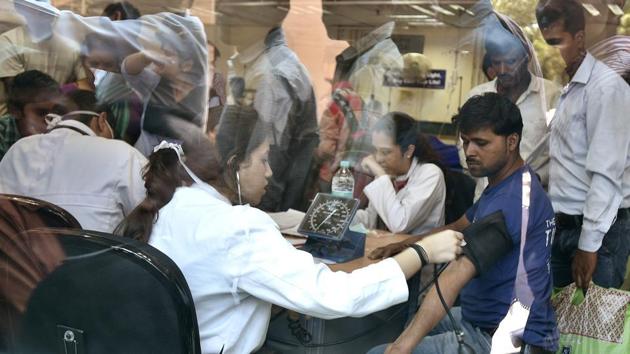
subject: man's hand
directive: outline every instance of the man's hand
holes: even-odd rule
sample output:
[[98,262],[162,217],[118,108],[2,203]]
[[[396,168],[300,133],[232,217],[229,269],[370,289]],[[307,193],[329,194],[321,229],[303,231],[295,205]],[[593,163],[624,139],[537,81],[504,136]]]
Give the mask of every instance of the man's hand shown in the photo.
[[372,251],[368,256],[368,258],[373,260],[382,259],[396,255],[404,250],[409,247],[409,245],[419,240],[418,238],[414,237],[409,237],[411,238],[395,243],[393,243],[383,247],[380,247]]
[[582,289],[587,290],[588,286],[592,279],[593,274],[596,268],[597,262],[597,252],[589,252],[578,249],[574,257],[572,264],[572,275],[577,287]]
[[151,63],[156,64],[158,74],[160,74],[167,68],[177,64],[177,57],[172,55],[167,55],[159,51],[153,50],[145,50],[141,52],[146,64]]

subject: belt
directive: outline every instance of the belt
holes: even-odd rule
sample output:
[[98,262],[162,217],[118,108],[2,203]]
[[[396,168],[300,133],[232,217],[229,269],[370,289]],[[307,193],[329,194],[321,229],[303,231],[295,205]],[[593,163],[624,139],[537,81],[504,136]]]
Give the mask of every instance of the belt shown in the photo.
[[[583,215],[572,215],[561,213],[556,213],[555,215],[556,229],[573,229],[581,227],[583,222]],[[623,208],[618,210],[617,215],[617,219],[625,219],[630,218],[630,208]]]

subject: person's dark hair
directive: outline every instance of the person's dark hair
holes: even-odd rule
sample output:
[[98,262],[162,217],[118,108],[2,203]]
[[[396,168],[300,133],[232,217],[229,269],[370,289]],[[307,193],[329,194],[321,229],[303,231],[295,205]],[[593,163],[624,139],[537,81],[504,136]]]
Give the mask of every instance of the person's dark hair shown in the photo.
[[432,163],[437,165],[442,169],[442,163],[438,154],[434,151],[425,135],[421,133],[420,123],[407,114],[400,112],[390,112],[377,121],[372,129],[373,132],[382,132],[394,138],[395,144],[399,146],[402,154],[406,151],[410,145],[414,145],[415,149],[413,155],[422,163]]
[[489,74],[489,70],[492,64],[490,56],[487,52],[483,57],[482,62],[482,70],[484,74],[488,80],[492,80],[492,79]]
[[[66,95],[70,101],[74,104],[77,110],[92,111],[96,113],[100,113],[105,112],[107,115],[107,120],[111,128],[115,129],[117,123],[115,116],[107,104],[98,104],[95,93],[92,91],[78,89],[70,92]],[[80,115],[75,115],[68,117],[81,122],[89,126],[89,125],[94,116],[82,114]]]
[[118,11],[121,15],[120,20],[137,19],[141,16],[140,12],[137,8],[127,1],[117,2],[107,5],[103,11],[102,16],[111,17]]
[[536,10],[536,19],[541,30],[548,28],[557,21],[562,20],[565,31],[573,35],[585,29],[585,14],[581,4],[574,0],[540,0],[537,5]]
[[495,93],[487,93],[471,97],[459,110],[458,114],[452,120],[457,123],[460,131],[465,134],[487,128],[491,128],[494,134],[505,136],[515,133],[519,135],[519,142],[522,135],[523,124],[521,114],[519,108],[506,97]]
[[[258,116],[253,108],[230,106],[220,123],[216,146],[212,145],[206,137],[185,144],[185,162],[192,172],[205,182],[211,185],[232,201],[236,200],[236,189],[233,174],[238,168],[238,164],[247,160],[251,151],[260,146],[267,138],[265,125],[259,121]],[[159,216],[159,210],[171,200],[177,187],[193,183],[191,178],[180,164],[176,153],[171,149],[161,149],[149,156],[149,161],[144,171],[144,177],[147,196],[116,229],[115,234],[148,242],[153,225]]]
[[220,159],[222,164],[225,168],[227,185],[233,188],[235,179],[235,173],[241,163],[245,162],[251,153],[268,139],[270,129],[267,124],[260,120],[255,109],[248,106],[226,105],[217,129],[216,140],[216,144]]
[[38,70],[29,70],[15,76],[8,90],[8,98],[7,103],[10,109],[13,109],[17,111],[22,111],[24,107],[27,103],[31,102],[39,96],[43,94],[57,95],[61,95],[60,85],[50,76]]
[[[159,210],[171,201],[177,188],[184,185],[189,185],[194,182],[180,163],[176,152],[171,149],[162,149],[150,154],[148,163],[144,169],[143,176],[145,183],[146,197],[117,227],[114,234],[147,242],[150,237],[153,226],[159,217]],[[185,162],[189,169],[203,181],[212,185],[221,191],[221,175],[222,169],[214,149],[208,140],[199,140],[195,146],[185,151]]]

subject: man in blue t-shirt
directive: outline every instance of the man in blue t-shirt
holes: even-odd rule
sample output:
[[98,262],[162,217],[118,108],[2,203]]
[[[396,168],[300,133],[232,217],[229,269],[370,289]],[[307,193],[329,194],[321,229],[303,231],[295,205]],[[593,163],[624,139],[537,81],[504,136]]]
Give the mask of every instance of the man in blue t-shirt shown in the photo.
[[[530,311],[520,338],[523,343],[522,352],[531,353],[554,352],[557,348],[558,336],[554,313],[550,303],[551,289],[550,261],[551,243],[555,229],[554,214],[551,204],[534,172],[524,162],[518,151],[522,129],[522,119],[518,107],[507,99],[495,93],[487,93],[482,96],[474,96],[465,103],[456,117],[464,144],[464,150],[470,173],[475,177],[488,177],[489,184],[478,201],[459,220],[442,228],[462,231],[468,226],[497,211],[503,214],[508,235],[514,245],[495,257],[495,262],[482,267],[470,257],[465,256],[453,261],[439,277],[439,287],[446,304],[451,307],[459,292],[461,305],[451,310],[454,321],[462,331],[465,344],[473,349],[476,354],[489,353],[493,334],[506,315],[513,301],[517,299]],[[434,286],[429,292],[414,319],[394,343],[372,349],[371,353],[457,353],[460,345],[454,332],[454,322],[445,317],[445,312]],[[376,258],[388,256],[403,249],[424,236],[420,234],[400,243],[375,250],[370,256]],[[527,224],[526,230],[520,230],[524,219]],[[494,245],[486,245],[485,249],[492,249]],[[521,197],[529,194],[529,200]],[[521,247],[522,237],[526,243]]]

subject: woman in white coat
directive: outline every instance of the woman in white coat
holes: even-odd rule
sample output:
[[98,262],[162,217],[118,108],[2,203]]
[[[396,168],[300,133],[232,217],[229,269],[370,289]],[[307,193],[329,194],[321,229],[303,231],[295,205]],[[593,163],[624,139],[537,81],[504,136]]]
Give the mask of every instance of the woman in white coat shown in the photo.
[[361,223],[368,228],[386,229],[394,233],[421,234],[444,224],[446,189],[444,174],[441,168],[438,155],[433,151],[425,137],[420,132],[419,123],[405,113],[391,112],[379,120],[372,129],[372,144],[375,152],[363,159],[361,167],[376,178],[362,190],[369,200],[368,208],[357,212],[354,223]]
[[217,132],[218,157],[205,142],[187,149],[185,158],[181,147],[163,141],[151,156],[145,175],[147,197],[119,228],[121,234],[149,242],[173,259],[182,271],[189,285],[195,304],[203,353],[250,353],[261,346],[266,335],[272,304],[309,315],[327,319],[345,316],[363,316],[404,301],[408,298],[407,279],[420,269],[423,263],[449,261],[461,252],[461,234],[450,231],[427,237],[418,243],[419,247],[409,249],[394,257],[349,273],[331,271],[325,264],[315,263],[310,254],[296,249],[283,238],[273,220],[265,213],[251,206],[260,201],[272,172],[267,162],[269,144],[264,129],[254,110],[229,106]]

